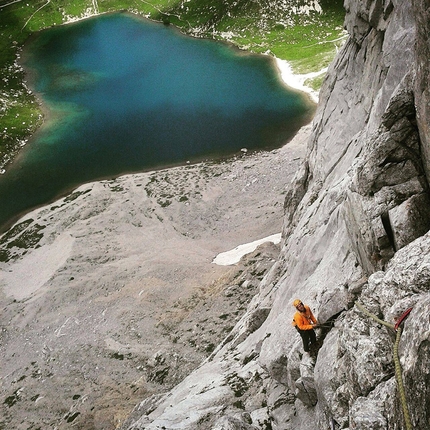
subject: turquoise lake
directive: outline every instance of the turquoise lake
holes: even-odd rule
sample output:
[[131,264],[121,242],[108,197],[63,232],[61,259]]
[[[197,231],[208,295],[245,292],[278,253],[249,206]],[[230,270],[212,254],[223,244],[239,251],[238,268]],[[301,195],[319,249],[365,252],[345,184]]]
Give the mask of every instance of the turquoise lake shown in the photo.
[[29,73],[30,87],[38,93],[48,113],[44,124],[0,178],[0,225],[3,229],[20,215],[31,209],[50,202],[86,182],[133,172],[145,171],[209,159],[213,160],[234,155],[244,148],[249,150],[272,149],[280,146],[293,136],[299,128],[311,120],[315,107],[305,95],[289,90],[282,82],[272,60],[268,56],[251,55],[224,43],[184,36],[173,27],[151,22],[127,13],[102,16],[42,31],[30,40],[24,50],[24,64]]

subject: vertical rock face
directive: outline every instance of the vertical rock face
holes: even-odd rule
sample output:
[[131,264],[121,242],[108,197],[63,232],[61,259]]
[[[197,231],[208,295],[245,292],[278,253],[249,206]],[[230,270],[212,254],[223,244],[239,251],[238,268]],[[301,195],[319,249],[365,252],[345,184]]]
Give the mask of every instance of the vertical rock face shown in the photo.
[[[405,322],[399,349],[406,395],[403,399],[409,410],[413,428],[423,430],[430,428],[430,379],[428,367],[430,356],[430,233],[430,207],[428,181],[430,176],[429,45],[430,10],[427,1],[373,0],[366,1],[346,0],[346,27],[350,36],[331,67],[320,95],[320,105],[315,118],[306,160],[287,195],[285,204],[284,243],[280,259],[261,283],[259,293],[231,334],[206,363],[158,403],[145,402],[135,410],[142,418],[127,423],[123,428],[276,429],[406,429],[393,361],[394,328],[381,324],[382,320],[392,326],[406,309],[413,308]],[[319,350],[316,360],[303,354],[300,340],[291,323],[293,313],[292,300],[297,297],[309,304],[324,327],[319,334]],[[374,320],[355,306],[357,300],[380,320]]]
[[[430,30],[430,23],[429,18],[430,10],[430,6],[426,0],[413,0],[414,15],[416,20],[416,69],[415,98],[417,109],[417,121],[423,141],[430,142],[430,127],[428,119],[430,115],[430,67],[428,59],[430,58],[430,48],[428,38]],[[430,170],[430,148],[424,145],[423,150],[424,158],[427,172]]]

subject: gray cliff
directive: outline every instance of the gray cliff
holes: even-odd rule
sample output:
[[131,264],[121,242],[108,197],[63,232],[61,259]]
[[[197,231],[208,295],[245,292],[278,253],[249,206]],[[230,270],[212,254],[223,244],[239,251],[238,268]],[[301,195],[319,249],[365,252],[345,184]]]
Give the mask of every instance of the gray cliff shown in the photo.
[[[231,333],[203,364],[165,396],[149,398],[138,405],[123,428],[133,429],[180,428],[203,429],[406,429],[393,362],[395,331],[370,318],[356,306],[357,301],[381,320],[393,325],[405,310],[413,308],[404,323],[399,352],[406,401],[413,429],[430,429],[430,233],[430,206],[428,184],[430,172],[430,113],[429,109],[430,9],[427,1],[374,0],[365,1],[345,0],[346,17],[345,26],[350,36],[330,68],[322,90],[306,157],[286,197],[282,250],[278,260],[260,284],[259,291]],[[291,324],[293,312],[292,301],[298,297],[309,304],[325,328],[319,330],[320,347],[316,361],[302,353],[301,341]]]

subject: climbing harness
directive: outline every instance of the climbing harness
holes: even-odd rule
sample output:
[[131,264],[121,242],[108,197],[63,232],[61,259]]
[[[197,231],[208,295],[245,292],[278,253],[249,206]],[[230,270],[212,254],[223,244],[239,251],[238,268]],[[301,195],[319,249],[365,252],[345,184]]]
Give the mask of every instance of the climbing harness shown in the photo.
[[356,306],[364,313],[368,316],[373,319],[377,322],[390,328],[396,331],[396,339],[394,344],[393,353],[393,358],[395,366],[395,374],[398,386],[399,394],[403,412],[406,430],[412,430],[413,428],[411,422],[403,381],[402,374],[402,369],[398,353],[399,345],[402,331],[401,324],[407,317],[413,308],[410,308],[402,314],[398,320],[395,325],[387,322],[380,319],[375,315],[366,310],[360,303],[356,302]]

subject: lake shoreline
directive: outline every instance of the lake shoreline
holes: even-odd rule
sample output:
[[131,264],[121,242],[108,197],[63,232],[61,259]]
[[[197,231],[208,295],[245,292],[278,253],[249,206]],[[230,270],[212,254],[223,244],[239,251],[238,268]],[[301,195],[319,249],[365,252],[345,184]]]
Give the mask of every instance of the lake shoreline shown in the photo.
[[[221,39],[216,39],[210,38],[205,35],[201,36],[198,32],[188,33],[184,32],[180,27],[168,24],[175,27],[180,33],[190,37],[199,38],[205,38],[209,40],[220,41],[233,46],[237,49],[248,54],[255,55],[267,55],[274,59],[276,68],[282,81],[289,87],[308,94],[313,103],[318,103],[318,98],[319,92],[303,84],[305,80],[319,75],[326,72],[327,68],[322,69],[319,71],[306,74],[295,74],[287,60],[281,59],[271,54],[260,54],[245,50],[230,40],[228,36],[224,37],[220,33]],[[93,13],[85,13],[81,18],[70,17],[70,19],[63,23],[63,25],[72,24],[85,19],[108,14],[125,13],[139,17],[162,25],[166,25],[161,21],[157,21],[152,19],[148,16],[142,14],[136,11],[117,11],[115,12]]]
[[[273,59],[280,78],[288,87],[295,89],[307,94],[309,96],[313,103],[318,103],[318,96],[319,92],[303,84],[305,80],[319,75],[326,72],[326,68],[319,71],[306,74],[295,74],[287,60],[283,60],[271,54],[261,54],[245,50],[233,42],[227,37],[223,38],[221,33],[221,39],[208,38],[205,34],[199,34],[198,32],[188,33],[184,32],[181,28],[169,23],[169,26],[173,26],[176,30],[185,36],[216,41],[221,41],[236,48],[240,51],[249,55],[266,55]],[[139,17],[158,24],[165,25],[162,21],[157,21],[152,19],[148,16],[142,14],[136,11],[114,11],[116,12],[93,13],[85,13],[81,18],[71,17],[61,25],[72,24],[90,18],[109,14],[124,13]]]
[[[35,96],[40,112],[41,124],[30,134],[23,134],[17,145],[11,149],[11,151],[3,156],[0,162],[0,175],[4,174],[15,160],[23,147],[31,143],[35,136],[51,117],[50,109],[43,104],[39,95],[31,90],[30,91]],[[275,64],[281,79],[285,85],[292,89],[295,89],[307,94],[313,103],[317,103],[317,92],[308,87],[304,86],[300,83],[305,75],[296,75],[292,73],[286,74],[281,71],[285,69],[285,60],[280,60],[283,67],[279,67],[279,64]],[[65,16],[61,25],[69,25],[83,20],[102,15],[124,12],[158,24],[165,25],[160,21],[153,20],[147,15],[143,14],[138,11],[126,11],[119,11],[96,13],[89,11],[78,17],[70,16]],[[14,63],[14,67],[18,69],[22,66],[22,60],[21,55],[26,46],[24,45],[19,48],[17,56]],[[246,52],[239,46],[227,38],[220,38],[222,42],[229,44],[242,52]],[[202,36],[195,32],[190,34],[183,31],[180,27],[174,26],[179,32],[190,37],[202,38]],[[23,84],[27,89],[29,80],[25,78]],[[29,37],[34,37],[35,34],[51,27],[47,27],[34,33]],[[277,63],[279,63],[277,58],[272,55],[268,55]],[[217,39],[211,38],[204,35],[203,38],[216,41]],[[249,50],[247,54],[264,55],[255,53]],[[27,76],[27,69],[23,72]]]
[[[107,18],[99,20],[100,15],[87,17],[97,19],[84,25],[66,29],[53,29],[33,35],[23,51],[21,62],[26,74],[26,80],[44,113],[44,122],[11,164],[10,170],[1,179],[0,196],[11,203],[1,210],[2,231],[29,209],[39,207],[63,196],[81,184],[136,172],[142,172],[210,160],[216,162],[234,157],[243,149],[251,152],[279,148],[312,119],[315,106],[304,94],[284,85],[273,58],[242,51],[233,44],[210,39],[195,42],[176,27],[162,30],[161,24],[127,12],[103,14]],[[114,57],[112,52],[121,52],[116,47],[131,30],[135,35],[126,53]],[[166,58],[157,52],[158,41],[179,55]],[[87,36],[85,49],[78,49],[70,39]],[[175,74],[176,80],[166,79],[165,70],[170,74],[177,64],[184,70]],[[119,74],[116,67],[103,69],[108,61],[112,64],[124,64]],[[69,62],[69,48],[78,60],[74,63]],[[99,62],[94,61],[94,49],[100,49]],[[106,83],[120,91],[106,91]],[[139,37],[144,37],[150,41],[142,46]],[[134,71],[146,70],[145,79]],[[105,78],[90,80],[98,74]]]

